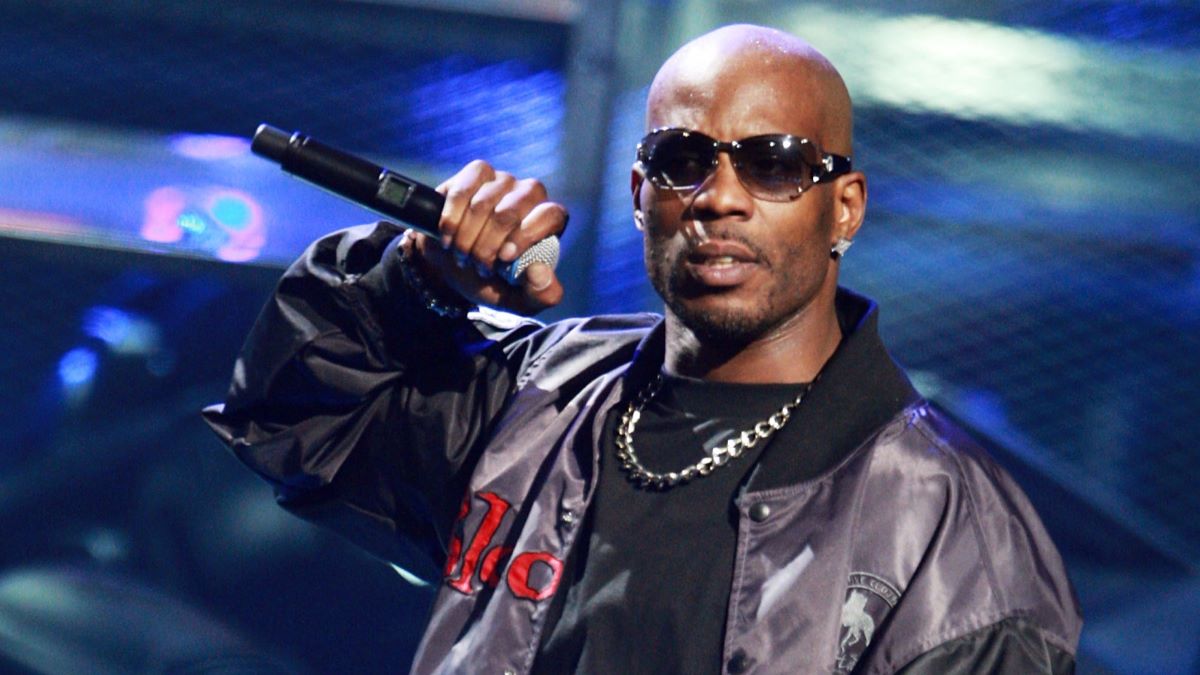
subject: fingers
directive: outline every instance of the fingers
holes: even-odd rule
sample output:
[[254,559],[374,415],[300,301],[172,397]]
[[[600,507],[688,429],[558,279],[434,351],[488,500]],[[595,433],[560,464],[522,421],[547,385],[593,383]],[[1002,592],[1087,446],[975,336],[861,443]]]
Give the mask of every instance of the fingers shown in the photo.
[[454,249],[446,250],[432,240],[418,235],[415,243],[418,253],[417,258],[424,268],[423,272],[436,293],[454,292],[476,303],[506,309],[527,315],[532,315],[560,303],[565,292],[553,270],[545,264],[535,263],[526,270],[518,285],[514,286],[497,277],[483,278],[471,269],[462,269],[455,262],[453,253]]
[[542,238],[561,232],[566,219],[565,209],[557,205],[549,206],[545,188],[539,181],[532,179],[519,180],[507,172],[497,171],[484,161],[476,160],[467,165],[460,172],[437,188],[447,198],[439,225],[442,247],[454,250],[461,265],[473,264],[482,277],[490,275],[497,262],[509,263]]
[[498,257],[504,264],[514,260],[531,247],[546,238],[560,235],[565,230],[569,215],[565,208],[561,204],[542,200],[531,208],[523,217],[518,227],[510,231],[505,241],[499,249]]
[[[488,220],[480,229],[469,254],[477,261],[495,263],[498,259],[503,263],[511,262],[537,240],[526,242],[526,237],[513,238],[525,228],[525,221],[532,213],[545,203],[547,198],[545,189],[540,182],[532,179],[504,181],[507,190],[493,206]],[[515,244],[507,247],[506,253],[513,256],[507,260],[498,256],[505,244]]]
[[[496,277],[494,270],[513,262],[534,244],[550,236],[561,234],[567,222],[567,212],[562,205],[548,201],[545,187],[535,179],[518,179],[506,172],[496,170],[486,162],[476,159],[435,189],[446,197],[439,225],[439,242],[446,255],[429,252],[431,261],[444,270],[447,282],[475,301],[528,313],[535,312],[560,302],[564,292],[553,270],[544,265],[535,264],[526,270],[519,286],[512,286]],[[452,259],[457,270],[445,269]]]
[[447,249],[454,247],[464,254],[468,252],[477,232],[463,232],[463,222],[466,218],[478,193],[488,183],[496,180],[496,171],[488,164],[480,160],[473,160],[456,174],[435,189],[446,197],[439,224],[440,236],[442,247]]

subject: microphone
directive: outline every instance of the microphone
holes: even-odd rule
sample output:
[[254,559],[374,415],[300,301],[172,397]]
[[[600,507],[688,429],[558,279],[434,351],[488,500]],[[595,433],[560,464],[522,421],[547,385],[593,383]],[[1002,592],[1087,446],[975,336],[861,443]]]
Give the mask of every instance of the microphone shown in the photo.
[[[299,132],[288,133],[267,124],[260,124],[251,140],[251,149],[255,154],[278,163],[282,170],[329,192],[389,218],[399,221],[424,234],[438,238],[438,225],[445,198],[432,188],[388,169],[319,142]],[[554,268],[558,261],[560,244],[557,237],[550,236],[534,244],[516,260],[495,271],[509,283],[517,286],[525,270],[533,263],[540,262]]]

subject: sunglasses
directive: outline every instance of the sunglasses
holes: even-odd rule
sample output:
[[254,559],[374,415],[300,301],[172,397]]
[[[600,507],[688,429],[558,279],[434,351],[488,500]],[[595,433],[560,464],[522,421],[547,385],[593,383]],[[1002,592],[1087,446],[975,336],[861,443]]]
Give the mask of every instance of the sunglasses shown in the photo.
[[751,195],[767,201],[784,202],[797,200],[807,188],[851,171],[851,158],[822,152],[810,139],[784,134],[766,134],[729,142],[719,141],[700,132],[677,128],[659,128],[647,134],[637,146],[637,160],[648,180],[658,187],[677,191],[694,190],[704,183],[718,167],[718,153],[724,152],[729,155],[739,181]]

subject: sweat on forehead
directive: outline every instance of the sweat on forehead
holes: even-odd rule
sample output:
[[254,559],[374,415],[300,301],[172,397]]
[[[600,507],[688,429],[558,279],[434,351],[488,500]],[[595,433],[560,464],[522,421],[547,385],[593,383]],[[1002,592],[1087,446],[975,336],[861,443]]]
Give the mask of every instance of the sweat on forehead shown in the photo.
[[[673,54],[659,70],[650,88],[647,109],[647,127],[661,126],[663,113],[683,106],[703,108],[719,104],[736,105],[737,100],[730,100],[730,92],[769,98],[786,109],[806,108],[819,128],[805,131],[821,136],[826,150],[848,154],[851,150],[851,106],[847,90],[838,72],[824,56],[803,39],[778,30],[754,25],[734,25],[720,28],[690,41]],[[772,129],[795,133],[798,129]]]

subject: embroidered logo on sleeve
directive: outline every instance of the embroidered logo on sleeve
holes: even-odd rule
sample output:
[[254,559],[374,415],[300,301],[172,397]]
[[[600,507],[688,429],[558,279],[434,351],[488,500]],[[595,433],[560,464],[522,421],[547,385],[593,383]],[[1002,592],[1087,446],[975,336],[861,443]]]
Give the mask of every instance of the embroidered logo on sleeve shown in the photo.
[[877,627],[899,600],[900,593],[893,585],[881,577],[865,572],[853,572],[849,578],[846,601],[842,608],[840,637],[834,673],[843,674],[848,673],[854,668],[871,641]]

